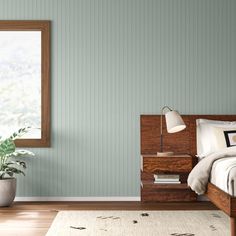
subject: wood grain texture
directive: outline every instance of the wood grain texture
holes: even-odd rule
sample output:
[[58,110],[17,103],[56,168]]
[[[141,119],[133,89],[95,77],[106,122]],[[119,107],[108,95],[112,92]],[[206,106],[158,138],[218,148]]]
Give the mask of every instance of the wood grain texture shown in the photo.
[[141,189],[141,198],[142,202],[153,202],[151,201],[158,202],[183,202],[188,201],[186,202],[192,201],[196,201],[196,194],[192,191],[189,189],[184,190],[184,189],[177,190],[169,188],[169,189],[162,190],[164,189],[156,190],[152,190],[148,191],[144,189]]
[[216,206],[222,210],[227,214],[230,216],[231,216],[231,199],[230,195],[221,190],[211,183],[208,183],[206,195]]
[[[156,154],[160,149],[160,115],[141,115],[141,154]],[[166,124],[164,120],[163,125],[163,141],[164,147],[163,145],[164,152],[167,151],[173,151],[176,153],[190,153],[190,143],[189,136],[190,138],[189,130],[188,128],[180,132],[172,134],[168,134],[166,130]],[[187,127],[189,127],[189,123],[188,119],[184,118],[184,122],[186,123]]]
[[[188,174],[192,170],[194,161],[192,160],[196,159],[189,155],[174,155],[170,157],[159,157],[155,155],[142,155],[141,158],[141,202],[158,201],[196,201],[196,194],[188,187],[186,182]],[[180,176],[181,184],[158,184],[154,183],[153,174],[158,173],[179,174]]]
[[[180,132],[171,134],[167,133],[165,121],[163,127],[164,151],[173,151],[177,154],[181,154],[186,153],[195,156],[197,152],[196,141],[196,120],[201,118],[206,119],[228,121],[236,121],[236,115],[181,115],[186,125],[186,129]],[[160,115],[140,115],[141,133],[141,154],[156,154],[160,149]]]
[[170,190],[168,189],[175,190],[187,190],[185,189],[189,190],[189,188],[187,184],[188,183],[174,184],[159,184],[155,183],[152,181],[143,181],[142,180],[141,185],[144,191],[145,190],[155,190],[153,191],[158,190]]
[[41,139],[24,139],[16,140],[15,142],[18,147],[50,147],[50,103],[51,105],[50,98],[50,21],[42,20],[32,20],[26,21],[28,20],[0,20],[0,30],[9,31],[41,31],[41,46],[42,44],[41,53]]
[[236,218],[234,217],[230,217],[230,222],[231,232],[231,236],[236,236]]
[[236,197],[234,197],[230,196],[230,206],[231,210],[230,215],[234,217],[236,217]]
[[193,167],[193,163],[192,158],[191,156],[182,156],[178,157],[174,156],[168,157],[161,157],[146,155],[144,155],[141,168],[144,172],[155,173],[159,171],[171,172],[182,173],[187,172],[187,173],[191,171]]
[[[186,130],[173,134],[168,134],[166,131],[166,125],[164,121],[163,133],[164,137],[164,151],[174,151],[175,154],[179,154],[179,157],[171,156],[173,157],[157,157],[156,153],[161,150],[159,145],[160,139],[160,115],[140,115],[141,135],[141,153],[145,156],[141,160],[141,181],[151,181],[151,174],[152,174],[158,171],[181,173],[189,173],[193,167],[197,162],[196,158],[187,157],[182,155],[183,158],[179,158],[183,152],[195,156],[197,152],[196,141],[196,119],[202,118],[206,119],[228,121],[236,121],[236,115],[182,115],[183,119],[186,125]],[[181,197],[181,194],[177,193],[173,194],[167,193],[158,189],[158,193],[154,186],[152,186],[153,192],[150,184],[148,189],[141,186],[141,197],[142,201],[146,201],[150,200],[161,201],[165,200],[165,194],[166,196],[166,201],[174,200],[178,201]],[[209,184],[208,193],[209,197],[214,203],[228,214],[232,215],[231,208],[231,197],[217,188]],[[183,198],[189,200],[193,200],[195,195],[190,192],[183,193]],[[170,185],[169,187],[171,191]]]

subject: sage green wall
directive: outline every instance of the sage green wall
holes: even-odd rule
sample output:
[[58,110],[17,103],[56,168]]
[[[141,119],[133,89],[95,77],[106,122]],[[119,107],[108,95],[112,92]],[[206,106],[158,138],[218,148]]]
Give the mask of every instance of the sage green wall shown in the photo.
[[161,107],[166,104],[178,109],[181,113],[192,114],[223,114],[236,113],[236,0],[230,0],[0,0],[0,19],[48,19],[52,21],[52,127],[52,148],[34,149],[38,159],[30,160],[26,178],[19,177],[18,196],[139,196],[139,115],[143,113],[159,113]]

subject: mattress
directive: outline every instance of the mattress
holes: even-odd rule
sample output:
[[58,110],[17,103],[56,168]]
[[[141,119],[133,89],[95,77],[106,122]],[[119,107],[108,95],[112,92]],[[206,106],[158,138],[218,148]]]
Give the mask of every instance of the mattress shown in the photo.
[[223,158],[216,160],[213,164],[210,177],[210,182],[225,192],[231,195],[232,196],[236,196],[236,157],[226,157],[224,158]]

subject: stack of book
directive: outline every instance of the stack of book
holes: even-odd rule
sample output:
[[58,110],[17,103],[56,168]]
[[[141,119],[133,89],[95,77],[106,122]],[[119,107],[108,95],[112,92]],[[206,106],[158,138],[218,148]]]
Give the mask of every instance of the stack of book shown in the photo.
[[169,174],[154,174],[154,183],[161,184],[178,184],[182,183],[180,181],[180,177],[179,175]]

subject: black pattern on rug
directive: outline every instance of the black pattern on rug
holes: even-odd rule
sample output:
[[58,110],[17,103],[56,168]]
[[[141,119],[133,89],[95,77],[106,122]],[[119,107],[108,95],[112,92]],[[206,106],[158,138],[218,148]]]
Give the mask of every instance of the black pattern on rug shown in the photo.
[[85,230],[87,228],[83,227],[70,226],[70,228],[78,230]]
[[213,225],[208,226],[210,227],[212,231],[217,231],[216,227]]
[[223,218],[221,216],[215,213],[212,213],[211,215],[216,218]]
[[121,218],[119,217],[109,216],[105,217],[107,216],[100,216],[96,217],[96,218],[104,220],[107,219],[117,220]]
[[171,236],[195,236],[195,234],[189,233],[172,233]]
[[[119,220],[122,218],[118,216],[108,215],[109,216],[100,215],[95,218],[102,220]],[[175,233],[177,232],[169,234],[172,236],[195,236],[195,234],[193,233]],[[80,230],[86,230],[86,227],[80,226],[70,226],[71,229]],[[222,218],[219,214],[215,213],[212,213],[211,216],[215,218]],[[144,217],[149,217],[149,213],[145,212],[139,214],[141,215],[139,216]],[[213,225],[209,225],[209,227],[211,230],[212,231],[217,231],[217,228]],[[109,230],[105,228],[101,228],[98,230],[106,232]],[[137,221],[136,219],[131,221],[134,224],[138,224],[138,219]]]
[[142,213],[141,216],[146,217],[150,215],[147,213]]

